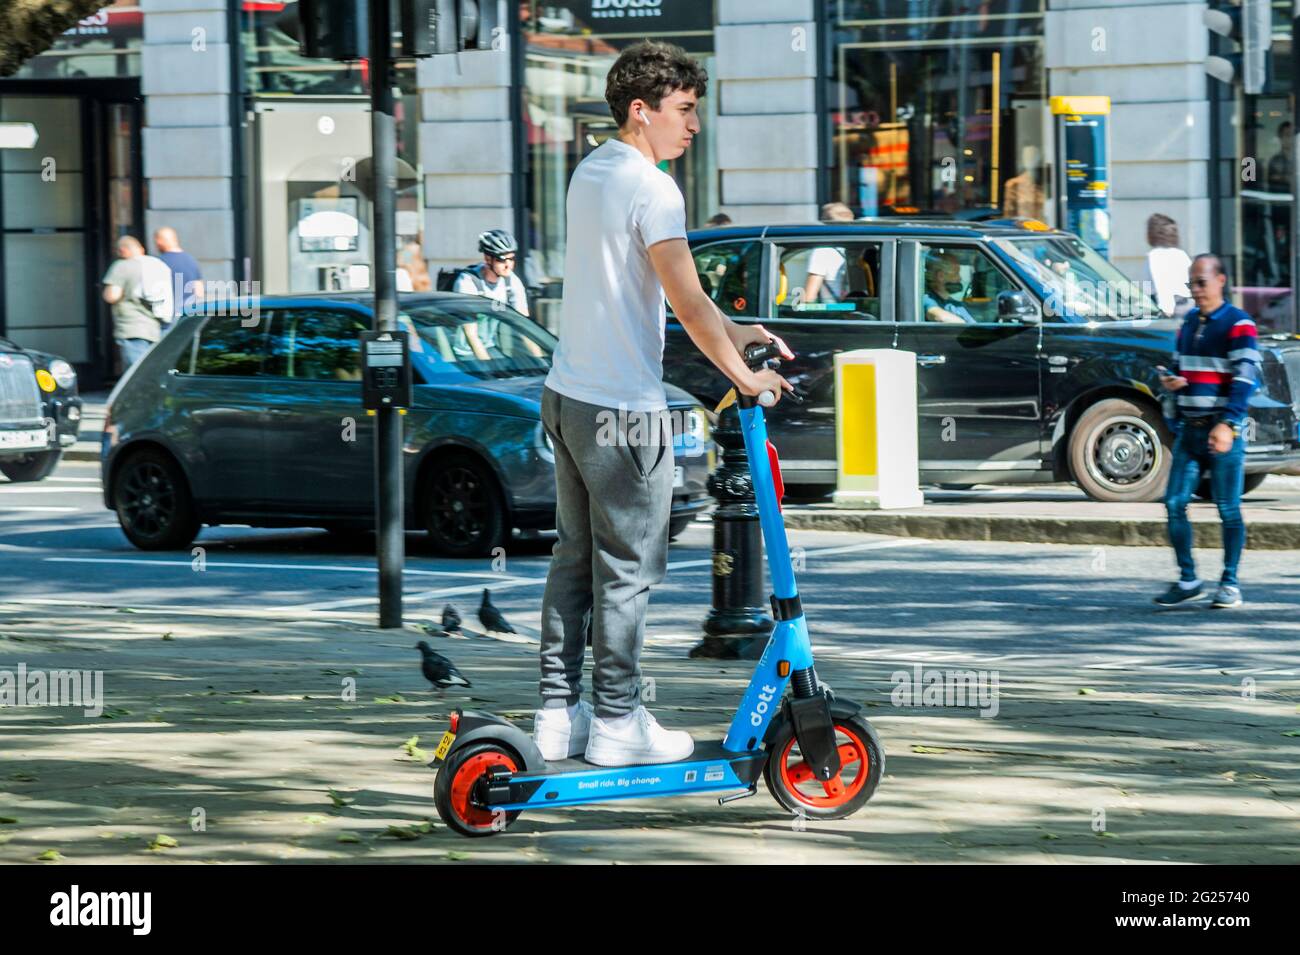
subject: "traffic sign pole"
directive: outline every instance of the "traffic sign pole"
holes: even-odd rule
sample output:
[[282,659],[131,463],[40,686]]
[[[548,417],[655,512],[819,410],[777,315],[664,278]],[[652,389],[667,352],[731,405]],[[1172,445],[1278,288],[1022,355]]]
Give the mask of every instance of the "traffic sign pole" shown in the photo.
[[[371,96],[373,195],[373,257],[375,331],[396,333],[397,302],[395,281],[396,122],[393,89],[392,29],[389,3],[372,1],[368,4]],[[401,451],[403,422],[398,409],[383,405],[376,410],[376,505],[379,618],[380,628],[399,628],[403,625],[402,588],[404,557],[404,508]]]

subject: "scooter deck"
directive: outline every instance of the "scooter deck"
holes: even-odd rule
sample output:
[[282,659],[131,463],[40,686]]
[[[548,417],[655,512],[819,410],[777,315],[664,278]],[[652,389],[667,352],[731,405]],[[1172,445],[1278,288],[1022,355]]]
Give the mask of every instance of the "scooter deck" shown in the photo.
[[544,772],[512,774],[489,783],[486,804],[494,809],[513,810],[691,793],[749,789],[756,781],[769,755],[762,749],[740,752],[725,750],[719,740],[698,744],[691,756],[676,762],[610,767],[600,767],[577,758],[549,762]]

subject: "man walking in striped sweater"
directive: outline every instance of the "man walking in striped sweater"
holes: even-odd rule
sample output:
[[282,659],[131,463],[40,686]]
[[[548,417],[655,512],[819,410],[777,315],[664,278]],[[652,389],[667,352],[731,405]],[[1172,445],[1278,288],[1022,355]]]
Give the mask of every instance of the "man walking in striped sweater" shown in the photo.
[[1220,259],[1212,254],[1200,254],[1192,262],[1189,286],[1196,307],[1189,312],[1177,336],[1174,374],[1161,374],[1161,385],[1177,394],[1178,430],[1166,494],[1169,539],[1175,551],[1181,579],[1154,601],[1162,607],[1173,607],[1205,597],[1205,587],[1196,574],[1193,556],[1193,533],[1186,509],[1204,473],[1208,473],[1222,524],[1224,570],[1212,606],[1216,608],[1239,607],[1243,601],[1236,573],[1247,534],[1240,508],[1244,474],[1245,443],[1242,432],[1247,416],[1248,400],[1259,380],[1260,358],[1255,324],[1248,314],[1225,301],[1226,274]]

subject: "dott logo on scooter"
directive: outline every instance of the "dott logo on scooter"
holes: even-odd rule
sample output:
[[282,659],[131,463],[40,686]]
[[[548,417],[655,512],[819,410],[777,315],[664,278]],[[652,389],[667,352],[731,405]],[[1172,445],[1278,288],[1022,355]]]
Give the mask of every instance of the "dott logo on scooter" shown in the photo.
[[763,714],[767,713],[776,692],[776,688],[765,684],[759,694],[759,701],[750,715],[750,721],[752,726],[757,727],[761,725]]

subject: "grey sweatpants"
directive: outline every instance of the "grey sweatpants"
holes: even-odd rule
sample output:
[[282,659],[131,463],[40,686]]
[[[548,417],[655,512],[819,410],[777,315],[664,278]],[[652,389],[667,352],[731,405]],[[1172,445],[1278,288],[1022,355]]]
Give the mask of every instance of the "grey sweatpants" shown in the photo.
[[542,604],[540,693],[543,707],[562,707],[579,701],[588,622],[593,644],[593,706],[597,715],[607,719],[632,713],[640,704],[640,656],[650,587],[663,580],[666,571],[674,466],[671,427],[666,412],[624,412],[578,401],[545,388],[541,419],[554,447],[557,500],[557,542],[554,547]]

